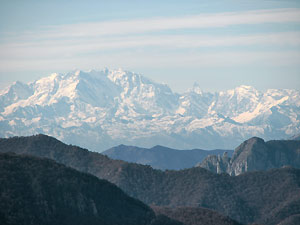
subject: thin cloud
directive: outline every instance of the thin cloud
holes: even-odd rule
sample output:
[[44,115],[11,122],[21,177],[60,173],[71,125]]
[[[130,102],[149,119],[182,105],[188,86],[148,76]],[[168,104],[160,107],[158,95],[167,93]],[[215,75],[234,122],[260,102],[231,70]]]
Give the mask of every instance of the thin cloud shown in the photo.
[[[261,10],[225,13],[205,14],[175,18],[156,18],[120,21],[112,21],[44,27],[41,31],[33,31],[12,36],[0,45],[0,71],[45,70],[67,70],[71,68],[93,68],[101,62],[101,66],[117,67],[121,66],[135,68],[155,66],[156,67],[191,66],[204,67],[229,66],[259,64],[279,66],[284,65],[298,65],[299,60],[300,32],[285,32],[238,35],[223,35],[211,36],[187,33],[183,30],[175,35],[163,35],[157,31],[165,31],[181,29],[194,29],[226,27],[236,25],[271,23],[288,23],[293,22],[300,23],[300,9],[278,9],[274,10]],[[249,53],[246,48],[234,52],[235,46],[276,46],[275,51],[260,52],[252,49]],[[201,48],[215,48],[213,53],[201,52]],[[227,52],[219,51],[220,47],[231,47]],[[291,46],[296,48],[289,52]]]
[[57,57],[69,57],[84,54],[93,54],[102,51],[118,50],[136,48],[145,48],[149,47],[167,50],[186,49],[226,47],[249,46],[261,45],[268,46],[296,46],[300,47],[300,32],[277,32],[279,33],[265,34],[224,36],[188,35],[151,35],[141,36],[119,37],[73,40],[58,40],[22,43],[13,43],[0,45],[0,59],[10,59],[17,58],[21,59],[28,58],[38,58],[42,57],[46,58]]
[[266,66],[279,67],[284,66],[299,65],[300,57],[299,51],[267,52],[268,51],[245,52],[239,52],[229,51],[227,52],[218,52],[210,53],[196,52],[185,54],[164,52],[166,53],[153,53],[145,54],[137,52],[121,52],[95,55],[92,57],[79,56],[71,58],[45,58],[31,59],[29,58],[21,60],[16,59],[10,60],[1,60],[0,67],[0,71],[10,72],[31,70],[33,68],[37,70],[63,71],[72,68],[90,69],[95,67],[100,68],[106,66],[113,68],[117,68],[121,67],[128,68],[139,68],[143,67],[164,68],[168,67],[177,68],[194,68],[217,67],[228,67],[245,65]]
[[300,9],[286,8],[288,9],[255,10],[250,11],[204,14],[172,18],[160,18],[140,19],[121,21],[91,22],[56,26],[44,27],[42,31],[36,31],[24,33],[22,38],[35,39],[51,39],[58,38],[56,39],[64,38],[97,37],[109,35],[141,34],[149,32],[163,31],[181,29],[193,29],[210,28],[225,27],[234,25],[238,25],[270,23],[277,23],[300,22]]

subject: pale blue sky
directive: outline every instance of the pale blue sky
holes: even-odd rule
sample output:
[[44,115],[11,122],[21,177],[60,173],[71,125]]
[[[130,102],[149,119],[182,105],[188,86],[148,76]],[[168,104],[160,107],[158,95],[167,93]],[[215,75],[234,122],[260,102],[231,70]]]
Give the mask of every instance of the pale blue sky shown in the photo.
[[54,72],[65,72],[77,69],[87,70],[109,68],[113,69],[122,68],[140,73],[158,82],[166,82],[175,92],[183,92],[197,82],[203,90],[212,91],[224,90],[244,84],[253,86],[261,90],[272,88],[291,88],[300,89],[300,0],[264,0],[189,1],[66,1],[0,0],[0,88],[16,80],[26,82],[34,80]]

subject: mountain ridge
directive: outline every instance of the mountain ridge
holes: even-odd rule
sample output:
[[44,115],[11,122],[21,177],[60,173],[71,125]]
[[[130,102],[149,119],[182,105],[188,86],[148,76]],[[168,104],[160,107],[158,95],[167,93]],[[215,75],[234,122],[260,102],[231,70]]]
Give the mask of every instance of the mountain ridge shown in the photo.
[[[202,208],[196,209],[182,209],[175,212],[176,217],[188,216],[189,220],[180,222],[174,218],[170,219],[166,210],[154,210],[140,201],[132,198],[127,195],[115,185],[89,174],[81,172],[49,159],[36,157],[31,155],[18,155],[14,153],[0,153],[0,179],[1,183],[0,190],[0,225],[46,224],[50,225],[59,224],[63,225],[78,224],[82,225],[87,224],[116,225],[120,224],[125,225],[198,225],[205,221],[205,224],[236,225],[241,225],[241,224],[214,211]],[[198,215],[194,215],[193,211],[196,211]]]
[[136,145],[148,148],[154,145],[162,145],[172,148],[191,149],[195,148],[208,149],[232,149],[244,140],[253,136],[259,136],[267,140],[286,138],[299,133],[300,121],[300,91],[283,89],[270,89],[264,92],[259,91],[252,87],[243,85],[231,90],[212,93],[201,91],[199,84],[182,94],[175,93],[166,85],[157,83],[141,75],[127,71],[106,69],[101,71],[75,71],[64,74],[53,74],[28,84],[16,82],[0,95],[0,136],[4,137],[28,135],[43,133],[56,137],[67,143],[71,143],[99,152],[120,144]]
[[[92,175],[81,172],[57,163],[53,160],[26,155],[18,155],[10,153],[0,153],[0,175],[1,185],[0,190],[1,194],[0,213],[0,223],[4,225],[38,224],[66,224],[92,224],[111,225],[109,224],[130,225],[150,225],[154,224],[161,225],[165,224],[163,220],[159,216],[155,216],[154,212],[147,205],[136,199],[131,198],[127,195],[115,185],[105,180],[101,180]],[[164,218],[165,222],[169,222],[170,225],[180,225],[180,223]]]
[[300,170],[290,167],[279,168],[266,171],[248,172],[242,174],[238,176],[230,176],[227,174],[215,174],[203,168],[197,167],[176,171],[171,170],[163,171],[154,169],[149,166],[141,165],[134,163],[129,163],[119,160],[113,160],[99,153],[89,151],[73,145],[67,145],[59,141],[54,138],[42,135],[28,137],[0,138],[0,152],[14,152],[18,154],[29,154],[41,157],[49,158],[83,172],[90,173],[102,179],[105,179],[115,184],[130,196],[138,199],[150,205],[172,207],[202,207],[216,211],[233,219],[244,224],[255,223],[269,225],[274,225],[282,222],[282,224],[299,224],[300,204]]
[[231,150],[204,150],[200,149],[182,150],[174,149],[159,145],[154,146],[150,148],[142,148],[134,146],[119,145],[104,151],[101,153],[113,159],[117,159],[140,164],[152,166],[154,169],[169,170],[178,170],[183,169],[190,168],[194,166],[199,162],[200,162],[207,156],[212,154],[216,155],[221,154],[227,152],[230,157],[234,152]]

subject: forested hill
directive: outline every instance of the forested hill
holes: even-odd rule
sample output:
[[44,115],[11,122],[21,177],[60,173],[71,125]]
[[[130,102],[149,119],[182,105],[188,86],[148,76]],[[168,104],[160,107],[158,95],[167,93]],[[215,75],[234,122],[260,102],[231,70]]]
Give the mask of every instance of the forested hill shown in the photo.
[[114,183],[128,194],[133,197],[137,198],[148,204],[160,206],[169,206],[176,207],[180,206],[199,207],[203,207],[215,210],[238,221],[246,224],[251,223],[259,223],[268,225],[277,224],[284,221],[296,221],[300,212],[300,170],[288,167],[270,170],[265,172],[250,172],[237,176],[233,177],[226,174],[214,174],[202,168],[194,168],[177,171],[160,171],[147,166],[111,159],[98,153],[94,153],[78,147],[67,145],[53,138],[43,135],[28,137],[18,137],[6,139],[0,139],[0,152],[13,152],[31,154],[39,156],[51,158],[59,162],[79,170],[93,174],[100,178],[106,179]]
[[[101,180],[91,175],[80,172],[57,163],[53,160],[36,158],[31,156],[21,156],[10,153],[4,154],[0,153],[0,224],[5,225],[26,225],[30,224],[65,225],[88,225],[92,224],[97,225],[145,225],[156,224],[165,225],[164,221],[157,219],[153,211],[149,207],[138,200],[131,198],[116,186],[105,180]],[[179,225],[181,224],[164,218],[171,225]]]

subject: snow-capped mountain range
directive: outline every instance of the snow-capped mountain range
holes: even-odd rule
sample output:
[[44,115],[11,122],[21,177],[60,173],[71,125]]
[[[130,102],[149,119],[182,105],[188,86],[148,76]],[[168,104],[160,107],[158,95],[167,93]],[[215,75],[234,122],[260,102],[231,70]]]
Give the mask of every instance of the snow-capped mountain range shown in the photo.
[[0,92],[0,136],[4,137],[36,134],[41,133],[53,136],[65,142],[75,144],[96,151],[101,151],[120,144],[135,145],[143,147],[151,147],[155,145],[162,145],[177,149],[198,148],[214,149],[219,148],[232,149],[244,140],[254,136],[258,136],[266,140],[287,138],[300,132],[300,90],[286,90],[270,89],[265,92],[261,92],[250,86],[243,85],[231,90],[214,93],[203,92],[196,83],[193,88],[182,94],[174,93],[167,85],[154,82],[141,75],[120,69],[114,70],[105,69],[101,71],[75,71],[65,74],[59,74],[55,73],[49,76],[27,84],[16,82],[6,89]]

